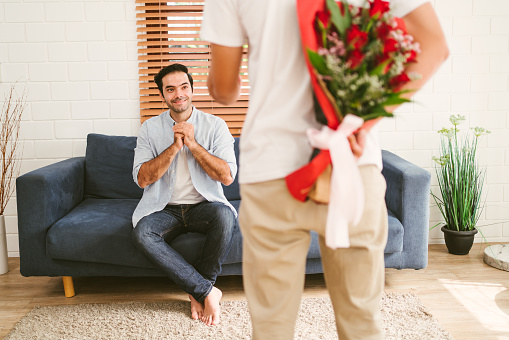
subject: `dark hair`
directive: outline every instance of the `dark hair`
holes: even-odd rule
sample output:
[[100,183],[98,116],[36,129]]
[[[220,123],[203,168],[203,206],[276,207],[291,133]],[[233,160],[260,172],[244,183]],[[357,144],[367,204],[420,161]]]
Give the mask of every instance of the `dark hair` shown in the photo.
[[191,88],[194,92],[193,85],[193,80],[192,76],[188,73],[188,68],[184,65],[176,63],[167,66],[160,70],[157,75],[154,76],[154,80],[157,85],[159,90],[162,95],[163,93],[163,88],[162,79],[168,74],[177,72],[181,72],[185,73],[188,77]]

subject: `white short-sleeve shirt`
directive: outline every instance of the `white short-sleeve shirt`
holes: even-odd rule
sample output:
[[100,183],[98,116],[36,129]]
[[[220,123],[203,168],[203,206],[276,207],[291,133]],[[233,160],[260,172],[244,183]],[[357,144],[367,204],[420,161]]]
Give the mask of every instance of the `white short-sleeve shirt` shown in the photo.
[[[251,89],[248,113],[244,123],[240,147],[239,178],[240,183],[252,183],[282,178],[309,162],[312,150],[306,135],[306,130],[310,127],[320,128],[314,116],[312,90],[301,44],[295,0],[206,0],[201,31],[202,39],[218,45],[236,47],[249,43],[249,76]],[[402,17],[428,0],[391,0],[391,6],[394,15]],[[370,133],[367,154],[379,153],[373,163],[381,167],[381,156],[376,136]],[[352,5],[361,5],[365,0],[351,0]]]

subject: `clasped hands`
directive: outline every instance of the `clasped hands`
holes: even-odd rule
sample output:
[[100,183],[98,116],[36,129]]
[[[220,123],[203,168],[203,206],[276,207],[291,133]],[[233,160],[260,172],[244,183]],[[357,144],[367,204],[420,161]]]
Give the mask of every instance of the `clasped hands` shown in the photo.
[[180,150],[185,144],[188,148],[192,149],[192,148],[196,142],[194,136],[194,126],[188,122],[184,121],[176,124],[172,127],[174,134],[174,143]]

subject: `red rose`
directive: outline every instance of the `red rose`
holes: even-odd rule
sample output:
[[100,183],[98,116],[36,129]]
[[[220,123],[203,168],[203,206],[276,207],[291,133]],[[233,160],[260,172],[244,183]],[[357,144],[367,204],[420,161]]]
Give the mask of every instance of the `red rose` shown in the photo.
[[406,73],[402,73],[402,74],[396,76],[389,81],[390,86],[396,91],[398,91],[400,88],[411,80],[407,74]]
[[372,18],[377,19],[384,13],[389,11],[389,2],[387,2],[383,0],[373,0],[373,2],[371,2],[370,7],[369,13]]
[[[336,3],[339,7],[342,15],[346,14],[345,13],[344,5],[342,1],[341,0],[337,0]],[[353,6],[349,6],[350,9]]]
[[357,50],[362,48],[367,42],[368,41],[368,37],[366,32],[362,32],[357,25],[352,25],[348,31],[347,32],[347,44],[351,47]]
[[[322,22],[322,23],[326,28],[329,24],[330,20],[330,12],[326,7],[324,2],[324,9],[320,11],[319,10],[316,14],[317,19]],[[336,1],[337,4],[342,14],[343,16],[344,14],[344,7],[342,2],[340,1]]]
[[350,67],[353,69],[355,69],[363,62],[365,55],[363,54],[358,50],[353,50],[350,54],[348,61],[349,64],[350,62]]
[[415,61],[417,56],[417,52],[414,50],[410,50],[412,51],[407,52],[407,62],[413,62]]
[[398,42],[395,40],[391,38],[390,38],[386,40],[384,44],[384,48],[383,52],[384,56],[388,56],[390,52],[393,52],[398,50]]
[[378,39],[384,41],[385,39],[388,35],[391,29],[391,27],[385,23],[382,23],[378,26],[376,30]]
[[330,13],[327,9],[326,11],[319,11],[316,16],[319,21],[321,21],[324,27],[327,27],[329,23],[330,17]]

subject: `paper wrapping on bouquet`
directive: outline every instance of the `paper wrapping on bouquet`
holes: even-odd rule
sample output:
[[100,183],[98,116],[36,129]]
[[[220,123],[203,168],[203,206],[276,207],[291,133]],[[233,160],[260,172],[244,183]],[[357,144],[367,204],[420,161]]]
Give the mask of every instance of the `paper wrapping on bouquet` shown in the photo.
[[305,0],[297,0],[297,10],[302,46],[315,97],[327,121],[327,126],[321,131],[310,131],[308,136],[312,145],[321,150],[309,163],[286,177],[287,188],[294,198],[301,201],[306,201],[311,190],[317,179],[331,163],[333,167],[326,230],[326,245],[331,248],[349,247],[348,225],[358,223],[364,209],[363,186],[358,168],[346,137],[364,124],[362,118],[356,116],[348,115],[341,121],[337,115],[333,105],[320,85],[319,81],[313,68],[307,57],[307,48],[314,51],[318,50],[318,41],[315,29],[315,19],[318,12],[322,12],[326,9],[325,1]]

